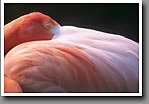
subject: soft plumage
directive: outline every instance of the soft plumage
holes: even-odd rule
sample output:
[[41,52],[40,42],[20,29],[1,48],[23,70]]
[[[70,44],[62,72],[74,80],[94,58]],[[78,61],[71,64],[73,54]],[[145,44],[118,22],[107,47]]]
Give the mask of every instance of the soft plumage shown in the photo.
[[53,34],[53,38],[50,40],[43,40],[33,41],[22,43],[13,48],[5,57],[5,75],[10,78],[18,82],[22,88],[23,92],[138,92],[139,60],[138,53],[139,55],[139,50],[138,43],[124,37],[117,35],[101,32],[89,29],[80,28],[72,26],[61,26],[59,31],[55,34]]

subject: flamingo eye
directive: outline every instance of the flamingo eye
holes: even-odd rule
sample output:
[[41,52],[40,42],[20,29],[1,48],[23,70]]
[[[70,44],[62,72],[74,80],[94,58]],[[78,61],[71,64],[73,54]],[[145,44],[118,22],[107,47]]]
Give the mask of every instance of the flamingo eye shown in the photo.
[[53,25],[51,23],[47,22],[43,23],[43,26],[48,30],[53,28]]

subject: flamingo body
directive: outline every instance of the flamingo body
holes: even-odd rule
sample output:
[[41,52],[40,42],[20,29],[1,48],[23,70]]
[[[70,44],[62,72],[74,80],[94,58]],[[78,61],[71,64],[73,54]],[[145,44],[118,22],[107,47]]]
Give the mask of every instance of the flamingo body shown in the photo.
[[9,78],[18,82],[24,92],[138,92],[138,76],[139,67],[138,48],[138,43],[124,37],[117,35],[102,32],[89,29],[80,28],[72,26],[61,26],[59,32],[50,40],[40,40],[36,41],[24,42],[18,45],[11,49],[5,57],[5,75]]

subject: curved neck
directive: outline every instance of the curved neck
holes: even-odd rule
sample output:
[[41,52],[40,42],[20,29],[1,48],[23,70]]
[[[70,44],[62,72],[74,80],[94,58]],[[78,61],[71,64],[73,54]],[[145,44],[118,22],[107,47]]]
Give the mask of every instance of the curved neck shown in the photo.
[[19,43],[19,41],[18,36],[16,31],[15,33],[15,29],[11,29],[14,28],[10,25],[12,24],[8,25],[7,24],[4,28],[4,55],[6,55],[9,51],[9,50],[15,46]]

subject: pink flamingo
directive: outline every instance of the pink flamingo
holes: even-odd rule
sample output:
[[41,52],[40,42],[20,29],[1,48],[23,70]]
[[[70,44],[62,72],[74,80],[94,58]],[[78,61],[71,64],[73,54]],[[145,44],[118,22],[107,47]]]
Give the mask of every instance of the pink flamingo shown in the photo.
[[[138,92],[139,62],[139,56],[138,58],[139,48],[138,43],[135,42],[122,36],[102,32],[89,29],[80,28],[73,26],[61,26],[55,21],[48,16],[38,12],[34,12],[23,16],[5,25],[4,30],[5,58],[4,67],[5,67],[4,71],[5,77],[10,78],[4,82],[6,83],[9,79],[16,82],[9,87],[14,86],[13,90],[7,86],[10,84],[4,84],[7,88],[4,92]],[[15,87],[16,86],[21,86],[19,87]],[[18,89],[17,91],[15,89]]]

